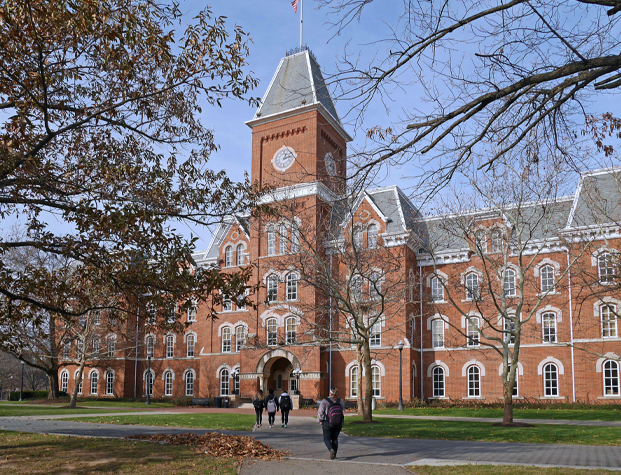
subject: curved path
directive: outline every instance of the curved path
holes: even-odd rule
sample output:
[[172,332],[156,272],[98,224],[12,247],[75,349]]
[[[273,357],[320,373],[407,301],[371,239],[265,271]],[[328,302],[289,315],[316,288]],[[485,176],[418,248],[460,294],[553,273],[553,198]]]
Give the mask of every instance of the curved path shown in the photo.
[[[407,473],[403,467],[421,464],[447,465],[464,463],[479,464],[509,464],[585,468],[599,468],[621,470],[621,447],[601,446],[502,443],[409,439],[390,439],[341,436],[338,457],[335,462],[326,461],[328,455],[322,439],[321,429],[315,418],[304,416],[291,416],[288,428],[275,427],[271,429],[265,425],[253,432],[221,431],[227,433],[253,436],[274,448],[289,451],[292,457],[282,462],[246,462],[241,469],[242,474],[278,474],[303,472],[307,475],[316,473],[341,474],[344,470],[355,469],[359,474],[372,473],[378,475]],[[210,430],[162,427],[118,425],[68,421],[56,416],[0,417],[0,430],[46,433],[78,436],[119,438],[134,434],[183,433],[189,432],[204,433]],[[152,411],[162,413],[170,413],[178,411]]]

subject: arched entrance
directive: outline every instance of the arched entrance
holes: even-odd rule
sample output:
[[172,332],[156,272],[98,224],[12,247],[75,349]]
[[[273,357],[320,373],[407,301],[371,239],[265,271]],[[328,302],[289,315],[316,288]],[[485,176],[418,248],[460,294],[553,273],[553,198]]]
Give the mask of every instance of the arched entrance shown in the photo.
[[290,391],[292,378],[291,374],[294,369],[301,369],[298,358],[292,353],[286,350],[276,349],[266,353],[260,360],[257,366],[257,373],[259,376],[261,389],[267,394],[269,389],[274,389],[275,394],[278,396],[284,391]]

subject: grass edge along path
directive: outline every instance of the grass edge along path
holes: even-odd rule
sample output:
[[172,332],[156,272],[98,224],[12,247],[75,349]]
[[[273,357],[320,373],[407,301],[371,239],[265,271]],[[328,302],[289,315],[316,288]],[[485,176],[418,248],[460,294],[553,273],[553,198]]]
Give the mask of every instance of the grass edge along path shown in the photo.
[[128,440],[88,438],[0,431],[0,451],[3,459],[0,465],[0,473],[14,475],[62,473],[123,474],[160,475],[164,473],[186,474],[205,473],[216,475],[235,475],[239,461],[232,458],[220,458],[195,454],[191,447],[155,444]]
[[578,468],[530,466],[506,465],[465,464],[463,464],[447,466],[429,466],[425,465],[411,466],[406,467],[416,475],[522,475],[609,475],[618,474],[618,471],[602,469]]
[[138,425],[183,428],[242,431],[251,431],[255,422],[255,414],[219,413],[180,413],[160,415],[145,413],[139,413],[130,415],[116,416],[107,416],[83,418],[78,417],[74,418],[63,418],[64,421],[84,422],[102,424]]
[[504,427],[481,421],[445,421],[410,419],[377,418],[371,423],[363,423],[360,417],[347,418],[343,430],[348,436],[365,437],[422,439],[523,443],[621,446],[621,427],[609,427],[535,424],[531,427]]

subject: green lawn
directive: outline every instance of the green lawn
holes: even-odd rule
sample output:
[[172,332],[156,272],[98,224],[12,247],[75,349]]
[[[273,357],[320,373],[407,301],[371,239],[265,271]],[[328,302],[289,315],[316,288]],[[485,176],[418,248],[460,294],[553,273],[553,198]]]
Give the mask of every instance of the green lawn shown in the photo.
[[115,409],[112,408],[108,409],[90,408],[79,406],[74,409],[64,407],[34,406],[0,406],[0,417],[19,416],[33,416],[54,415],[77,414],[97,414],[112,413],[121,411],[136,412],[136,409],[121,408]]
[[621,446],[621,428],[613,427],[578,426],[560,425],[536,425],[532,427],[500,427],[484,422],[439,421],[383,418],[378,418],[372,423],[361,423],[361,417],[346,418],[344,431],[351,436],[451,440],[505,442],[559,444],[598,445]]
[[155,444],[138,441],[130,441],[107,439],[83,438],[10,432],[0,432],[0,451],[2,458],[0,465],[0,474],[13,475],[79,473],[88,474],[125,474],[158,475],[163,473],[182,475],[198,474],[221,475],[232,475],[236,473],[237,460],[233,459],[216,458],[205,455],[196,455],[190,447]]
[[85,418],[70,418],[65,420],[104,424],[141,425],[168,427],[179,427],[224,430],[250,431],[253,427],[255,422],[255,415],[251,414],[217,413],[203,413],[199,414],[177,414],[155,415],[144,414],[140,415],[108,416]]
[[412,466],[408,468],[417,475],[607,475],[618,474],[618,471],[595,469],[546,468],[538,467],[483,465],[458,465],[456,466]]
[[[574,420],[617,421],[621,420],[621,410],[616,407],[597,407],[585,409],[577,409],[557,408],[553,406],[551,408],[542,409],[518,408],[514,409],[514,418],[519,419],[541,419]],[[426,408],[417,408],[407,409],[400,411],[394,408],[377,410],[374,414],[426,416],[474,417],[489,418],[487,417],[502,419],[503,415],[503,408],[446,408],[428,407]]]

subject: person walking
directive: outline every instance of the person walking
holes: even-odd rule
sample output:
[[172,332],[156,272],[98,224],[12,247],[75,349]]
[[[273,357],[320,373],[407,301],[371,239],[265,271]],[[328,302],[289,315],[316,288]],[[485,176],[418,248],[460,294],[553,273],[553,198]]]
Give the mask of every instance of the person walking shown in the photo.
[[281,427],[287,428],[288,421],[289,415],[290,410],[292,410],[292,402],[291,398],[287,392],[283,390],[283,392],[279,398],[278,402],[281,413],[281,420],[282,422]]
[[265,400],[265,404],[268,415],[269,428],[272,428],[275,421],[275,414],[278,410],[278,401],[275,396],[273,389],[269,389],[269,394]]
[[257,428],[261,427],[262,423],[262,415],[265,407],[265,403],[262,390],[258,390],[252,402],[255,410],[256,418],[256,426]]
[[344,401],[338,398],[338,389],[333,387],[330,390],[329,396],[322,401],[319,407],[318,414],[318,421],[322,426],[324,442],[329,452],[331,461],[335,459],[338,449],[338,437],[342,428],[344,419]]

